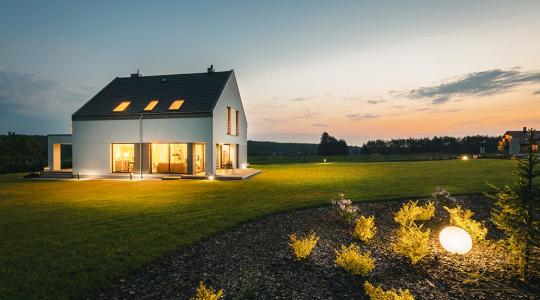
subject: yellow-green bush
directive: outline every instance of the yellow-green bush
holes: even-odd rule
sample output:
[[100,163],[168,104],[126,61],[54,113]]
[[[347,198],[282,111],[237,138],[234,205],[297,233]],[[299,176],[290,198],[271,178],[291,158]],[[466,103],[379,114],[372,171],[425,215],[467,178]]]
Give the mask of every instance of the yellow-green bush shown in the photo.
[[375,225],[375,220],[374,216],[366,217],[362,215],[355,220],[355,225],[353,233],[353,236],[357,238],[366,243],[369,243],[376,233],[377,229]]
[[398,223],[403,226],[408,226],[412,224],[416,221],[423,221],[431,219],[434,215],[435,211],[434,203],[430,201],[426,204],[421,206],[418,205],[418,201],[409,201],[408,203],[404,204],[398,212],[394,216],[394,220]]
[[347,271],[355,275],[364,275],[375,268],[375,260],[371,256],[369,252],[361,252],[359,246],[354,244],[352,244],[347,247],[342,245],[340,251],[336,251],[336,259],[335,261],[337,265],[343,268]]
[[319,239],[319,238],[315,233],[311,232],[309,235],[303,238],[297,238],[296,234],[290,234],[290,246],[293,251],[294,256],[296,260],[300,260],[305,258],[310,255],[313,249],[316,245]]
[[220,291],[215,291],[212,287],[208,287],[201,281],[198,288],[197,287],[196,295],[191,298],[191,300],[217,300],[223,298],[224,293],[223,289],[218,290]]
[[469,233],[472,237],[473,241],[478,242],[482,241],[486,239],[487,232],[487,228],[480,222],[472,219],[472,216],[475,214],[469,209],[464,210],[460,205],[456,205],[456,207],[452,208],[444,207],[450,216],[450,224],[461,228]]
[[399,289],[397,292],[395,289],[385,291],[379,286],[375,286],[370,283],[367,280],[364,284],[364,288],[366,293],[371,300],[414,300],[414,298],[411,294],[408,289],[404,290]]
[[478,242],[484,240],[488,232],[487,228],[480,222],[472,219],[472,217],[474,214],[471,210],[467,209],[466,210],[462,209],[460,205],[453,208],[449,208],[444,205],[444,209],[449,213],[450,219],[450,224],[461,228],[468,232],[472,236],[473,241]]
[[396,233],[396,240],[393,245],[394,252],[409,258],[412,264],[416,264],[419,260],[428,255],[430,251],[429,242],[430,229],[422,230],[422,225],[417,225],[413,223],[409,226],[400,226]]

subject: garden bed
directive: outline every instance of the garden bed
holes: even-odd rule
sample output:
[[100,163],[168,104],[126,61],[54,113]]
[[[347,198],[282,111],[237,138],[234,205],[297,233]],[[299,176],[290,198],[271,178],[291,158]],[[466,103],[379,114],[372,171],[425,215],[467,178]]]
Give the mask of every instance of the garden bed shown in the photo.
[[[532,299],[539,296],[538,286],[525,286],[514,278],[515,268],[509,264],[504,252],[487,245],[475,245],[469,253],[463,256],[451,255],[439,246],[437,234],[448,222],[447,213],[437,206],[435,218],[425,223],[427,228],[431,228],[431,255],[413,266],[404,258],[391,251],[392,233],[397,227],[392,215],[402,206],[402,201],[384,202],[367,202],[358,204],[361,215],[375,215],[378,231],[372,243],[367,246],[351,236],[352,226],[344,224],[331,206],[292,211],[267,217],[254,222],[241,225],[230,231],[218,234],[185,248],[148,266],[144,269],[112,285],[103,291],[95,294],[95,298],[110,299],[154,298],[167,299],[187,299],[192,296],[201,280],[210,286],[225,290],[225,299],[267,299],[271,298],[304,299],[367,299],[364,293],[363,284],[366,280],[374,284],[380,284],[384,289],[395,288],[409,289],[415,299]],[[350,275],[335,265],[335,250],[354,242],[359,244],[362,250],[370,251],[376,262],[376,268],[363,277]],[[314,230],[320,239],[308,260],[294,261],[288,244],[290,232],[304,235]],[[458,202],[476,213],[475,219],[488,220],[492,202],[481,196],[456,197]],[[488,239],[500,239],[500,234],[486,221],[489,230]]]

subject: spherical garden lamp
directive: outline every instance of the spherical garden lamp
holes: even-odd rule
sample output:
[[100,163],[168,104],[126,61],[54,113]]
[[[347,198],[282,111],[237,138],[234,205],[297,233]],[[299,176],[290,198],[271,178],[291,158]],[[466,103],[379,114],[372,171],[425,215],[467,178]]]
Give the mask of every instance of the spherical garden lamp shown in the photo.
[[439,238],[440,243],[444,249],[451,253],[456,254],[466,254],[471,250],[472,246],[472,239],[468,232],[459,227],[453,226],[448,226],[443,229],[440,233]]

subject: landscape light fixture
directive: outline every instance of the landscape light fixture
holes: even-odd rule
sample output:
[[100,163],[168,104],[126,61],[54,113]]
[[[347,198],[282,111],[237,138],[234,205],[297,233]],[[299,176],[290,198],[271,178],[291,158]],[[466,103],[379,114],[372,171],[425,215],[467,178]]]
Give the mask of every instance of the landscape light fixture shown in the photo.
[[464,160],[468,160],[469,159],[467,155],[464,155],[464,157],[463,155],[461,159]]
[[214,176],[212,175],[210,175],[206,178],[208,178],[208,180],[214,180]]
[[472,246],[472,239],[469,233],[463,229],[459,227],[453,226],[448,226],[441,231],[439,235],[439,240],[442,247],[449,252],[455,254],[460,254],[462,255],[467,253],[471,250]]
[[327,161],[326,157],[324,160],[323,158],[323,163],[326,163]]

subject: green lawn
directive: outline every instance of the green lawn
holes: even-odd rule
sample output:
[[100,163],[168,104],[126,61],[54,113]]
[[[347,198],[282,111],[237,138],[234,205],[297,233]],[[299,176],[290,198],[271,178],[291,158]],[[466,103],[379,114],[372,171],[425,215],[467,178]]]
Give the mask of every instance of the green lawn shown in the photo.
[[264,172],[247,181],[121,181],[41,181],[16,179],[16,175],[0,175],[0,299],[25,298],[81,298],[94,290],[137,269],[164,254],[196,241],[212,233],[260,216],[283,210],[326,203],[340,191],[356,201],[424,196],[430,194],[436,186],[443,186],[455,193],[483,192],[487,189],[485,182],[504,183],[509,181],[513,164],[506,160],[443,161],[367,163],[294,164],[260,166]]

